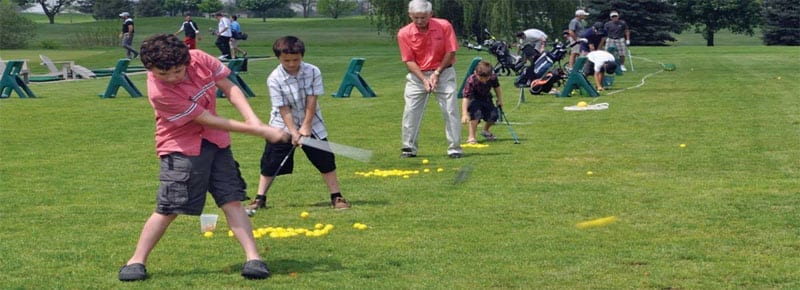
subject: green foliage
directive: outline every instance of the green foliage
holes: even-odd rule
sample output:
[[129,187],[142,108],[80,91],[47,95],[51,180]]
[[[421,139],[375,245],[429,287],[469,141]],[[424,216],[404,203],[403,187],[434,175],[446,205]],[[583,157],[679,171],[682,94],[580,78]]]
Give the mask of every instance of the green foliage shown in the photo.
[[148,17],[161,16],[165,15],[166,9],[165,10],[164,0],[140,0],[136,6],[136,15],[140,17]]
[[335,19],[340,18],[338,17],[352,14],[356,7],[357,3],[355,0],[319,0],[317,3],[317,9],[320,14],[323,14]]
[[17,49],[27,47],[29,40],[36,35],[35,25],[34,25],[33,21],[19,14],[16,10],[16,6],[9,0],[2,0],[0,3],[0,49]]
[[260,17],[265,21],[267,11],[271,9],[284,8],[289,4],[289,0],[242,0],[239,2],[239,6],[253,12],[255,15],[255,17]]
[[57,49],[61,48],[61,44],[58,42],[51,40],[41,40],[39,44],[41,48],[46,49]]
[[764,18],[764,24],[762,29],[763,35],[762,37],[765,44],[770,45],[800,45],[800,8],[795,0],[764,0],[762,5]]
[[122,12],[126,12],[133,13],[134,11],[130,3],[126,0],[95,0],[94,4],[92,7],[93,14],[96,19],[102,20],[115,19],[119,19],[119,14]]
[[701,33],[707,41],[707,46],[714,46],[714,34],[721,29],[728,29],[733,32],[749,35],[754,35],[754,28],[760,24],[762,20],[760,3],[756,0],[674,0],[676,3],[678,17],[685,23],[695,26],[695,33]]
[[665,1],[659,0],[614,0],[610,1],[602,0],[591,0],[589,5],[591,15],[586,18],[589,25],[597,21],[605,23],[610,20],[609,14],[611,10],[615,10],[619,12],[622,20],[626,21],[631,31],[631,41],[633,45],[641,46],[644,45],[666,45],[666,42],[673,42],[676,40],[670,33],[680,33],[683,28],[679,22],[674,21],[676,17],[676,8]]
[[204,0],[198,5],[198,9],[203,12],[211,14],[222,10],[223,7],[223,3],[219,0]]

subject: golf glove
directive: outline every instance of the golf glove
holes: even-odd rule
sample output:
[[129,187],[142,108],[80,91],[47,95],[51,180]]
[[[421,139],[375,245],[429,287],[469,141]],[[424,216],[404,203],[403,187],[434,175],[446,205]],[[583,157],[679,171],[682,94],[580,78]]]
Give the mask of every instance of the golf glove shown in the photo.
[[630,40],[627,40],[625,41],[626,45],[630,45]]

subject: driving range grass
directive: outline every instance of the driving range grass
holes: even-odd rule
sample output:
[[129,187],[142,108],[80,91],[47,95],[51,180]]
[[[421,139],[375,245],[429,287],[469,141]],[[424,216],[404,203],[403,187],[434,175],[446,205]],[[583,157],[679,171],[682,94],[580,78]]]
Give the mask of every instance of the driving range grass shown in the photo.
[[[146,98],[131,98],[122,88],[116,99],[100,99],[109,78],[30,85],[39,98],[22,100],[15,95],[0,101],[0,231],[2,287],[11,289],[70,288],[222,289],[227,288],[321,289],[449,289],[510,288],[535,289],[639,288],[646,289],[800,289],[800,113],[798,47],[722,46],[634,47],[634,70],[616,78],[615,87],[598,98],[530,96],[521,104],[511,78],[502,78],[505,111],[522,143],[515,146],[504,123],[492,129],[500,139],[485,148],[466,148],[464,159],[448,159],[441,117],[437,103],[430,101],[421,129],[419,158],[398,159],[405,70],[392,39],[376,33],[365,20],[247,20],[242,26],[251,36],[244,48],[265,56],[275,36],[298,34],[308,45],[306,60],[322,68],[327,94],[319,99],[332,141],[375,151],[369,164],[338,157],[338,172],[343,192],[354,206],[349,211],[331,211],[322,179],[302,154],[297,154],[294,174],[277,178],[270,193],[270,207],[251,218],[256,227],[275,226],[312,228],[317,222],[336,226],[327,236],[258,240],[259,249],[273,271],[273,277],[264,281],[247,281],[238,276],[244,257],[235,239],[227,237],[227,225],[222,217],[213,239],[201,236],[198,217],[182,216],[175,221],[148,260],[148,281],[124,284],[117,280],[117,270],[131,255],[143,223],[153,210],[158,171],[153,138],[153,113]],[[253,197],[264,142],[252,136],[233,135],[233,149]],[[351,57],[366,57],[362,75],[379,97],[363,98],[356,90],[350,98],[332,99]],[[252,61],[243,77],[258,96],[248,100],[266,122],[270,102],[264,85],[266,74],[278,64],[274,59]],[[83,57],[90,67],[105,63],[111,66],[123,53],[122,48],[66,50],[53,60]],[[173,32],[180,19],[137,19],[137,30]],[[407,177],[364,177],[355,173],[376,169],[421,170]],[[581,101],[611,104],[606,111],[567,112],[562,109]],[[456,67],[460,80],[472,57],[490,55],[461,49]],[[0,51],[0,57],[36,59],[49,50]],[[598,227],[578,228],[575,224],[613,215],[617,221]],[[241,118],[225,100],[220,100],[220,115]],[[460,167],[475,166],[468,179],[454,183]],[[130,77],[144,93],[146,75],[136,74]],[[202,40],[201,48],[216,54],[211,38]],[[676,71],[661,71],[661,63],[676,64]],[[205,212],[222,214],[209,200]],[[352,228],[355,222],[369,225],[367,231]],[[298,216],[305,210],[311,214],[306,220]]]

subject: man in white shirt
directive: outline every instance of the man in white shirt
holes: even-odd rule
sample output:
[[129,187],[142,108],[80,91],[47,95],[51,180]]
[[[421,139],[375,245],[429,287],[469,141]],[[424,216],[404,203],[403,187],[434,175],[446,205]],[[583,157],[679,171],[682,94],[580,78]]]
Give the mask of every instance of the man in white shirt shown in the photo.
[[598,91],[603,91],[604,89],[602,85],[605,73],[610,74],[614,74],[617,68],[617,64],[613,55],[607,51],[601,50],[598,50],[587,53],[587,61],[582,69],[585,76],[593,75],[597,90]]
[[225,17],[220,11],[215,14],[215,18],[219,21],[218,25],[218,29],[216,33],[218,37],[215,44],[219,49],[221,53],[219,59],[229,59],[231,54],[230,41],[232,35],[230,27],[231,22],[229,18]]

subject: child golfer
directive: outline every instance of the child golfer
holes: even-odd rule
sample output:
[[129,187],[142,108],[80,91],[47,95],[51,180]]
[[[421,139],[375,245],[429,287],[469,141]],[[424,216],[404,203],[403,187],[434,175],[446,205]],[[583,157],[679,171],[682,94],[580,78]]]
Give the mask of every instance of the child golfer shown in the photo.
[[497,77],[494,73],[491,64],[485,61],[481,61],[475,68],[474,72],[467,80],[462,93],[462,123],[469,123],[469,135],[467,141],[468,144],[477,144],[476,133],[478,124],[482,118],[486,122],[481,133],[487,140],[492,141],[497,139],[491,132],[490,129],[498,120],[498,112],[492,101],[492,95],[490,91],[493,89],[497,98],[497,106],[502,106],[502,99],[500,85]]
[[[291,141],[271,144],[267,141],[261,160],[261,172],[256,200],[246,207],[251,214],[259,208],[266,208],[268,186],[277,175],[292,174],[294,147],[299,145],[300,137],[306,137],[327,140],[327,131],[318,102],[318,96],[324,94],[322,77],[319,68],[303,61],[305,50],[304,44],[298,37],[286,36],[276,40],[273,45],[273,51],[280,63],[266,79],[272,105],[269,124],[273,127],[282,128],[291,135]],[[330,192],[331,206],[336,209],[348,209],[350,206],[340,192],[338,181],[334,154],[308,146],[301,147],[308,159],[320,173]],[[286,162],[280,167],[286,157]]]
[[[261,137],[271,142],[281,142],[289,137],[279,129],[272,128],[262,123],[250,107],[241,90],[228,79],[230,70],[215,58],[200,50],[191,50],[176,36],[169,34],[161,34],[147,37],[141,45],[141,60],[148,72],[147,84],[149,101],[154,109],[156,126],[155,139],[157,153],[160,158],[160,186],[158,190],[155,211],[145,223],[133,255],[119,271],[119,280],[124,281],[144,280],[147,276],[145,265],[149,255],[169,226],[179,214],[200,215],[203,211],[208,191],[218,206],[223,210],[230,228],[246,253],[246,261],[240,274],[249,279],[263,279],[270,275],[267,265],[261,260],[253,235],[250,221],[242,207],[241,201],[246,199],[245,184],[240,175],[238,165],[232,155],[229,131],[244,133]],[[217,88],[221,89],[241,115],[245,122],[224,118],[217,115],[215,93]]]

